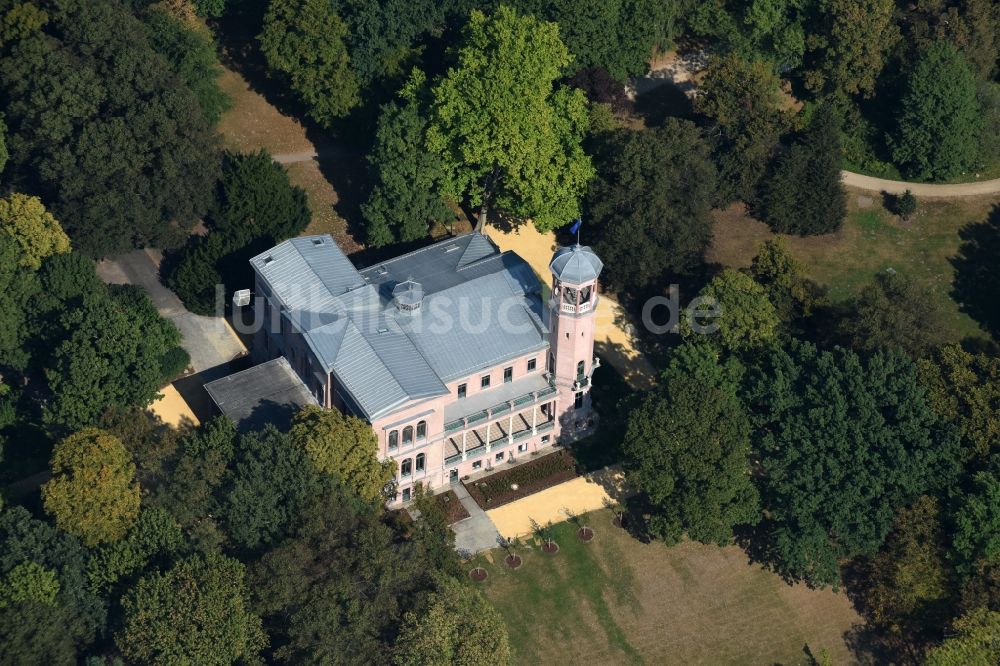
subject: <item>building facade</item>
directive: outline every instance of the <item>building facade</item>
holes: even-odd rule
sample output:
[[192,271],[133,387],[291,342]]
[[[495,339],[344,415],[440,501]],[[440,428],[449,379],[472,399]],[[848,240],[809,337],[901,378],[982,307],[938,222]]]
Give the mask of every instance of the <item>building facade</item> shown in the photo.
[[525,261],[512,252],[501,252],[486,236],[473,233],[440,242],[358,271],[328,235],[294,238],[250,260],[256,274],[254,312],[257,326],[253,352],[258,363],[284,357],[309,392],[323,407],[342,410],[369,422],[378,438],[380,456],[397,461],[397,502],[408,502],[418,481],[431,489],[515,461],[588,429],[592,423],[590,398],[591,378],[597,362],[592,351],[601,262],[589,248],[578,245],[557,250],[550,266],[551,284],[544,287]]

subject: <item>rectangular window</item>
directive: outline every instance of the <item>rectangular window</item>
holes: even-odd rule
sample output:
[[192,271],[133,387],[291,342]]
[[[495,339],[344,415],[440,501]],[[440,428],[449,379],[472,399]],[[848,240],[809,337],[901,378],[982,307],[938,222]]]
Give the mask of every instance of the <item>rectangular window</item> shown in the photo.
[[574,409],[581,409],[583,406],[583,396],[584,396],[583,392],[579,392],[575,394],[574,405]]
[[503,379],[504,383],[509,383],[512,381],[513,373],[513,367],[508,367],[504,369]]
[[467,392],[467,384],[463,383],[458,386],[457,391],[457,395],[458,399],[465,399]]
[[407,488],[402,491],[402,498],[403,502],[407,502],[410,501],[411,497],[411,488]]
[[505,455],[504,452],[499,452],[495,454],[495,461],[500,461],[504,460]]
[[528,445],[527,443],[523,443],[518,445],[517,451],[520,453],[526,452],[528,449]]
[[472,469],[475,470],[481,469],[482,465],[482,461],[476,461],[472,463]]
[[550,440],[550,436],[548,435],[544,435],[541,440],[542,445],[543,444],[547,444]]
[[491,381],[490,375],[485,375],[481,377],[481,388],[484,389],[489,388]]
[[536,359],[533,358],[528,360],[527,365],[527,372],[532,372],[536,370],[536,367],[537,363]]

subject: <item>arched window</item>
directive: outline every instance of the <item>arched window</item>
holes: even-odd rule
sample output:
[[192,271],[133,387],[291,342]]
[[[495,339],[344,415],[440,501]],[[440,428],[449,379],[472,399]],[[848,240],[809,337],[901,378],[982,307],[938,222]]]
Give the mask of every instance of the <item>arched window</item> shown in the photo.
[[416,437],[418,441],[422,440],[426,438],[426,432],[427,426],[426,421],[422,420],[418,422],[416,429]]
[[401,477],[407,477],[411,475],[412,467],[412,460],[409,458],[402,460],[401,467]]
[[425,454],[421,453],[415,457],[416,465],[416,471],[419,472],[424,471],[425,465]]
[[393,450],[398,447],[398,439],[399,435],[398,430],[391,430],[388,435],[388,449]]
[[403,430],[402,438],[402,442],[404,446],[409,445],[413,443],[413,426],[406,426]]

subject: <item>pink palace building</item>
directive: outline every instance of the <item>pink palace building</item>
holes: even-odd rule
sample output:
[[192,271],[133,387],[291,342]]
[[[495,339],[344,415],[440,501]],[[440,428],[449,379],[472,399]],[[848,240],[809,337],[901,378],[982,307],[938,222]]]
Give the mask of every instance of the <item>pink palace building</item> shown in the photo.
[[461,477],[505,465],[580,434],[591,427],[590,380],[598,361],[592,352],[598,280],[603,264],[590,248],[577,245],[558,249],[550,262],[551,289],[546,290],[528,264],[514,252],[501,252],[486,235],[472,233],[443,241],[361,270],[354,267],[329,235],[300,237],[286,241],[250,260],[255,272],[255,316],[259,322],[252,350],[258,365],[205,386],[221,410],[246,428],[269,407],[293,410],[308,402],[352,414],[370,423],[378,438],[380,455],[397,462],[397,503],[410,501],[417,481],[432,489],[458,481]]

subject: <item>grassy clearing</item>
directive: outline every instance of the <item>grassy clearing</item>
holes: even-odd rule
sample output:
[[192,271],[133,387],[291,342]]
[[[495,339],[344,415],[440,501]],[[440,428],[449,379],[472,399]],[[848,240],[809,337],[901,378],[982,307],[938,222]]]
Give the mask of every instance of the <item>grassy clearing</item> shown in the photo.
[[611,524],[611,513],[602,511],[594,513],[588,523],[598,534],[590,545],[578,542],[574,523],[563,523],[553,528],[560,551],[555,555],[545,555],[536,544],[518,550],[525,564],[512,572],[502,562],[502,551],[495,550],[476,559],[490,574],[480,586],[501,612],[509,628],[516,663],[569,663],[585,659],[587,663],[728,664],[810,664],[805,648],[817,655],[826,648],[834,664],[854,662],[844,636],[860,620],[843,594],[786,585],[777,577],[747,563],[745,554],[736,547],[719,548],[689,542],[670,548],[658,543],[644,545]]
[[308,150],[314,147],[307,136],[305,127],[295,118],[282,113],[268,102],[264,96],[253,90],[245,78],[231,69],[225,68],[219,79],[220,88],[232,99],[233,107],[222,116],[217,128],[223,139],[224,148],[237,151],[254,151],[262,148],[267,150],[273,155]]
[[[971,197],[948,200],[921,199],[918,213],[906,224],[885,209],[878,195],[849,190],[849,213],[842,229],[834,234],[801,238],[786,237],[787,245],[793,255],[803,263],[809,276],[827,288],[831,301],[842,302],[854,296],[878,273],[892,268],[920,285],[930,297],[936,300],[945,316],[940,334],[942,341],[956,341],[966,337],[986,337],[985,333],[974,320],[960,311],[950,294],[954,275],[951,259],[955,256],[961,243],[958,232],[967,225],[985,220],[990,210],[999,200],[995,197]],[[706,254],[707,261],[729,267],[744,267],[749,265],[760,244],[775,235],[764,224],[747,216],[741,206],[734,206],[724,211],[717,211],[713,243]]]

